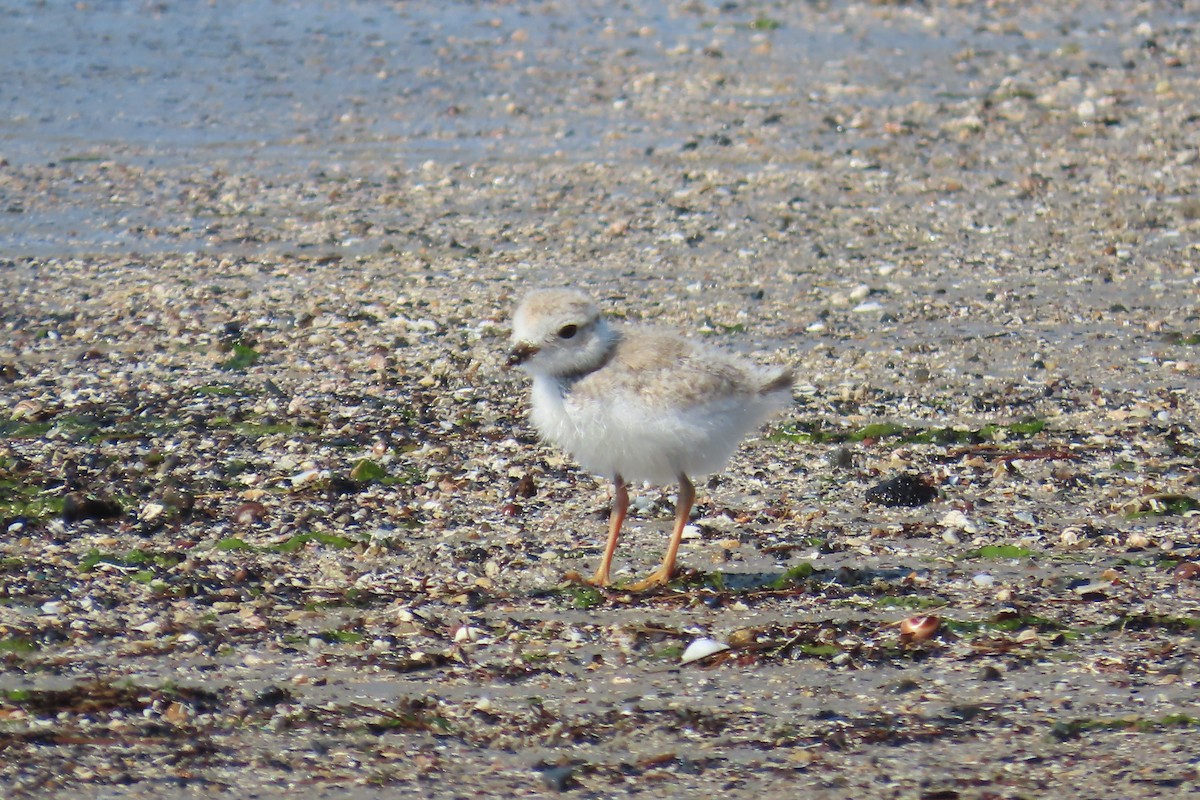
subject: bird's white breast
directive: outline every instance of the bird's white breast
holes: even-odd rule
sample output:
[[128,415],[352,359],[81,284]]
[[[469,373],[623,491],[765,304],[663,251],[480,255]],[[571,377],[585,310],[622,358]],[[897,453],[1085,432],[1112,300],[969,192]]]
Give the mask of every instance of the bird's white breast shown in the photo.
[[568,451],[586,470],[611,479],[619,474],[626,480],[647,481],[663,484],[675,481],[681,473],[697,477],[720,470],[745,434],[779,406],[779,397],[726,397],[689,408],[666,408],[644,404],[635,394],[620,392],[600,398],[591,393],[577,398],[558,381],[545,375],[534,377],[531,420],[544,439]]

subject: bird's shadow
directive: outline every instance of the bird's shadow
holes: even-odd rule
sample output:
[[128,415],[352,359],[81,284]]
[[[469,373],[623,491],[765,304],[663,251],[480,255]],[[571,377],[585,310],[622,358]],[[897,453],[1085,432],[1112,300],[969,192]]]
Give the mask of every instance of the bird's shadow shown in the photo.
[[902,589],[904,581],[912,574],[912,570],[900,568],[859,569],[845,567],[821,570],[806,561],[786,570],[759,572],[735,572],[683,570],[666,585],[635,591],[623,582],[600,588],[570,579],[545,593],[570,597],[578,608],[589,608],[606,602],[626,602],[634,598],[650,598],[686,595],[716,607],[745,596],[809,594],[814,592],[845,591],[850,592],[869,586],[875,592],[883,585]]
[[829,569],[815,567],[807,561],[782,571],[769,571],[757,572],[687,571],[676,577],[670,584],[670,588],[685,589],[706,589],[718,592],[748,593],[836,586],[848,589],[901,581],[912,573],[911,569],[895,568],[858,569],[843,566]]

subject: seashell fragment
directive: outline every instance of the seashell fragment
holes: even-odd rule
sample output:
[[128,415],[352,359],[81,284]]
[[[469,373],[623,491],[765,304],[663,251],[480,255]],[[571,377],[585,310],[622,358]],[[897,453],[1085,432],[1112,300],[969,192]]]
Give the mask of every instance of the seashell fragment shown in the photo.
[[26,399],[18,402],[13,406],[9,417],[14,421],[37,421],[41,414],[44,408],[43,404],[38,401],[30,399]]
[[904,640],[916,643],[922,642],[932,637],[940,627],[941,619],[932,615],[919,615],[904,619],[899,624],[900,635]]
[[487,632],[481,628],[464,625],[458,628],[454,634],[454,641],[459,644],[473,643],[477,643],[485,636]]
[[144,506],[140,514],[141,518],[147,522],[152,521],[162,515],[166,509],[163,504],[156,502],[152,502]]
[[685,664],[700,660],[729,649],[729,645],[711,638],[700,638],[690,643],[681,656],[680,663]]
[[1184,581],[1195,580],[1200,577],[1200,564],[1193,562],[1182,562],[1174,569],[1173,574],[1174,578],[1178,581]]
[[970,534],[974,534],[978,532],[978,526],[959,510],[953,510],[949,512],[939,521],[942,526],[953,530],[960,531]]

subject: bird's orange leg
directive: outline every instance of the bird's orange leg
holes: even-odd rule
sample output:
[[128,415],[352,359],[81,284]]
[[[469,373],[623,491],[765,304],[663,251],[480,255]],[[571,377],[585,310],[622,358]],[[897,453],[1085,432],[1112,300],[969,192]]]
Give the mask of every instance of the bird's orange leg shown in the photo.
[[594,576],[587,582],[594,586],[605,587],[610,584],[610,567],[617,545],[624,520],[626,516],[629,504],[629,494],[623,478],[619,474],[614,476],[615,491],[612,509],[610,513],[609,532],[602,560]]
[[695,487],[685,474],[680,473],[679,478],[679,493],[676,506],[676,518],[673,533],[661,566],[647,578],[628,587],[632,591],[642,591],[654,587],[666,585],[674,574],[676,556],[695,498]]

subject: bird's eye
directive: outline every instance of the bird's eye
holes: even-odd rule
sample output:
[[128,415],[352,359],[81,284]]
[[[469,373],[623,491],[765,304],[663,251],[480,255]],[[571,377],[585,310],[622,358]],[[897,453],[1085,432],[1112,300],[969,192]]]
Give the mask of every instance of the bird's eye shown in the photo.
[[558,336],[563,339],[571,339],[578,333],[578,327],[572,323],[561,328],[558,333]]

